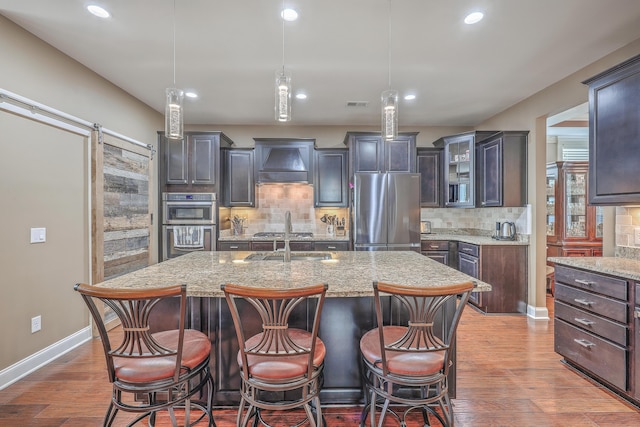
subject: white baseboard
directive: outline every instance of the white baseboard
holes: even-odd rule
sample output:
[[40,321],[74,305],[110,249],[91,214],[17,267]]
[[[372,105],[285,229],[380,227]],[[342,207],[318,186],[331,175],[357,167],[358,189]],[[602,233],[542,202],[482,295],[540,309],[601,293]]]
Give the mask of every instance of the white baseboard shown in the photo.
[[536,307],[529,305],[528,304],[527,309],[527,313],[528,317],[530,317],[536,320],[549,320],[549,313],[547,308],[545,307]]
[[0,371],[0,390],[5,388],[24,377],[80,345],[88,341],[92,338],[92,333],[91,326],[87,326],[79,331],[45,348],[10,366]]

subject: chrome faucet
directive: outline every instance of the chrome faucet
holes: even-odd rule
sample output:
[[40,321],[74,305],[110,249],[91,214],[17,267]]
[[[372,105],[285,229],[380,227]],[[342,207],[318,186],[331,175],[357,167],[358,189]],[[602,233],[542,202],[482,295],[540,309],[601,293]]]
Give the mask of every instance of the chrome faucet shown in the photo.
[[284,262],[291,262],[290,239],[290,235],[292,232],[291,211],[285,211],[285,224],[284,239],[284,243],[285,247],[284,248],[285,252],[284,257]]

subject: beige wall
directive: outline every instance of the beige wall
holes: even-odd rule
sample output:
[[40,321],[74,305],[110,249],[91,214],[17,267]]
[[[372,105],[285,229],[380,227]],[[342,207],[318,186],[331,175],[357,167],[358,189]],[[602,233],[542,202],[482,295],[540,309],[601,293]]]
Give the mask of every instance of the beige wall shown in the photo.
[[640,39],[620,49],[541,91],[477,126],[477,129],[530,130],[528,156],[528,195],[534,211],[530,252],[529,304],[538,308],[545,308],[545,274],[544,269],[546,257],[545,210],[546,141],[546,117],[553,115],[588,101],[588,87],[580,83],[588,78],[640,53]]
[[[0,110],[0,198],[1,202],[0,219],[3,226],[0,249],[0,286],[2,293],[0,300],[0,371],[67,337],[88,325],[88,313],[72,288],[74,283],[89,280],[88,190],[88,142],[82,137]],[[157,130],[163,126],[162,114],[152,110],[120,89],[0,16],[0,49],[3,59],[0,69],[0,88],[33,100],[85,120],[99,123],[106,128],[146,143],[155,144]],[[47,243],[29,244],[30,227],[47,227]],[[34,334],[30,333],[30,318],[42,315],[42,330]]]

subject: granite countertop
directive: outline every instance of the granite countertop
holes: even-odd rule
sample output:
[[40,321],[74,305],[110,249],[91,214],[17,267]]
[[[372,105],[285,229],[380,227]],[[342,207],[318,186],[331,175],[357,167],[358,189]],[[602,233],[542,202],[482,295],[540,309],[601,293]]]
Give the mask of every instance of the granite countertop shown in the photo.
[[595,272],[613,275],[632,280],[640,281],[640,260],[617,257],[549,257],[548,261],[561,265],[589,270]]
[[449,234],[433,233],[431,234],[421,234],[421,240],[431,241],[435,240],[463,242],[478,245],[510,245],[529,246],[529,241],[514,240],[516,241],[508,240],[497,240],[488,236],[484,236],[460,234]]
[[[243,235],[221,235],[218,239],[218,241],[271,241],[276,240],[280,241],[284,240],[283,237],[256,237],[251,234],[245,234]],[[292,237],[290,241],[344,241],[349,242],[350,238],[348,232],[345,236],[341,236],[324,234],[315,234],[311,237]]]
[[224,297],[219,285],[233,283],[256,287],[296,287],[322,283],[328,283],[327,297],[357,297],[373,295],[372,282],[376,280],[405,285],[427,285],[436,287],[468,281],[472,281],[478,291],[491,291],[490,285],[417,253],[408,251],[348,252],[331,252],[333,259],[324,261],[312,261],[294,260],[289,263],[278,261],[244,261],[245,257],[256,252],[235,251],[215,252],[195,252],[172,259],[102,282],[99,286],[115,288],[137,288],[158,287],[179,284],[187,284],[187,295],[199,297]]

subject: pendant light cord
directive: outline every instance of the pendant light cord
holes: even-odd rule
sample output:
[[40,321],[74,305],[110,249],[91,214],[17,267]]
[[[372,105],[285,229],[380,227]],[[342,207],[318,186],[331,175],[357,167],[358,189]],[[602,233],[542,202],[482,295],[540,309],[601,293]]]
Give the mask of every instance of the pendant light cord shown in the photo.
[[389,0],[388,3],[388,81],[389,89],[391,89],[391,0]]
[[282,2],[281,18],[282,22],[282,72],[284,75],[285,63],[285,21],[284,16],[282,16],[284,13],[285,8],[285,4],[284,0]]
[[176,84],[176,0],[174,0],[173,3],[173,85],[175,88]]

